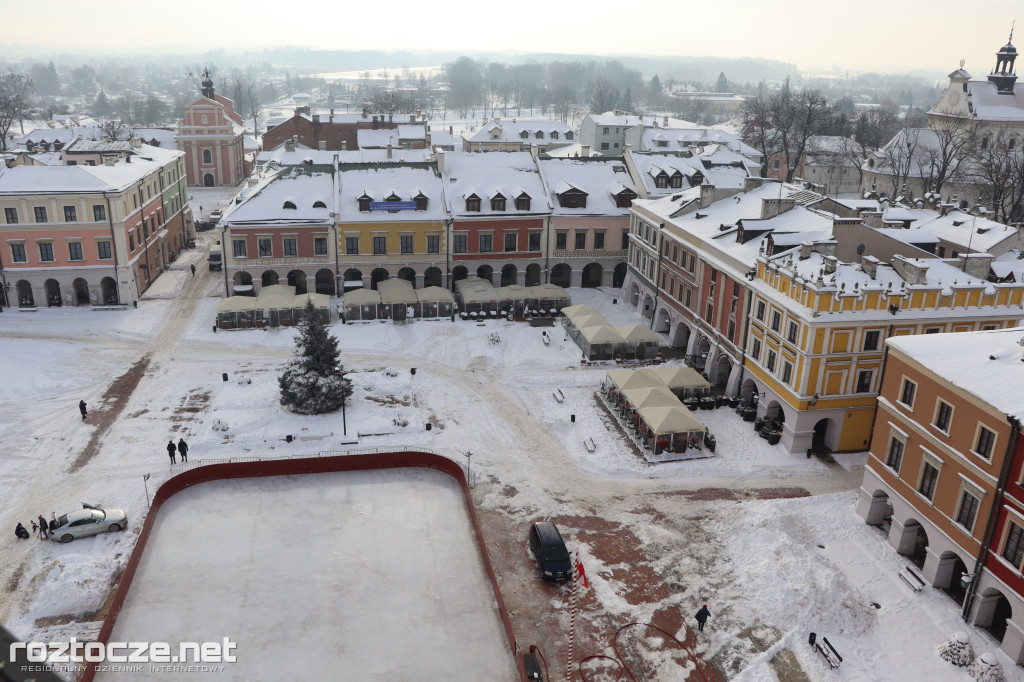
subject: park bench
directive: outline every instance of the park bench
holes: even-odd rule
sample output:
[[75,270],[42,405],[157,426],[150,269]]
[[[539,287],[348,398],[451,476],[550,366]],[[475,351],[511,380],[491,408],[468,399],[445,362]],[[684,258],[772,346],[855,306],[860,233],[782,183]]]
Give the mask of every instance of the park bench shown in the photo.
[[919,592],[924,588],[926,584],[925,580],[921,577],[908,566],[904,566],[899,572],[899,577],[911,587],[915,592]]
[[584,439],[583,443],[590,454],[596,451],[596,445],[592,437],[587,437],[589,438]]
[[562,403],[564,400],[564,395],[560,389],[555,389],[553,392],[553,396],[558,403]]
[[823,637],[815,643],[815,649],[826,659],[831,669],[838,669],[843,659],[842,657],[826,637]]

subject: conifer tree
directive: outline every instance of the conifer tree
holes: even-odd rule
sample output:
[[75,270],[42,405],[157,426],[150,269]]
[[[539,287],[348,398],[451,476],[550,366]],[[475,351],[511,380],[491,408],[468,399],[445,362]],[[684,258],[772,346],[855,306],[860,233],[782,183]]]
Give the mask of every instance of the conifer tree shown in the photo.
[[299,333],[293,358],[286,366],[278,381],[281,393],[280,403],[298,414],[322,414],[339,410],[352,392],[351,382],[343,377],[341,368],[338,362],[340,354],[337,339],[328,332],[327,325],[318,319],[312,302],[308,302],[298,326]]

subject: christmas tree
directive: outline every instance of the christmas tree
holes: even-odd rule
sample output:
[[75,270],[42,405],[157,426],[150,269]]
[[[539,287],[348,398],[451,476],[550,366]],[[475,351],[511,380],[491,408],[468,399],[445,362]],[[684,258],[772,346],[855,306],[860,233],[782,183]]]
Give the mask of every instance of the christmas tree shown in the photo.
[[294,356],[286,366],[278,381],[281,393],[280,403],[298,414],[322,414],[339,410],[352,392],[351,382],[343,377],[343,370],[339,364],[338,340],[328,332],[327,325],[319,319],[312,302],[308,302],[299,325]]

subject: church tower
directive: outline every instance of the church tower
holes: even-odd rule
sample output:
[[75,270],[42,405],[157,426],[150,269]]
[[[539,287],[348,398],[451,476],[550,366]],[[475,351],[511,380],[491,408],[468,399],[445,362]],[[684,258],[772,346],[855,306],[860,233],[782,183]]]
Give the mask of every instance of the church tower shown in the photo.
[[201,83],[201,91],[203,96],[211,100],[215,100],[215,94],[214,85],[208,69],[204,69],[203,74],[203,79]]
[[1014,62],[1017,56],[1017,51],[1012,44],[1012,37],[1013,31],[1011,30],[1010,37],[1007,44],[1000,49],[996,54],[997,60],[996,66],[992,73],[987,77],[989,81],[995,83],[1000,94],[1014,94],[1014,85],[1017,77],[1014,73]]

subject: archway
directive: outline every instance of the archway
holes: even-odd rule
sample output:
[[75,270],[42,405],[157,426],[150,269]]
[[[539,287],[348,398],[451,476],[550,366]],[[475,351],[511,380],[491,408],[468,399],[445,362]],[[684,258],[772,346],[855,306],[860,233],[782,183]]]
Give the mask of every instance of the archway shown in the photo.
[[325,294],[331,296],[335,295],[335,280],[334,273],[328,269],[324,268],[317,271],[315,278],[315,291],[319,294]]
[[401,279],[405,280],[412,283],[414,289],[415,285],[416,275],[415,270],[409,267],[404,267],[399,270],[397,277]]
[[783,424],[785,423],[785,413],[780,403],[775,400],[771,400],[768,404],[766,410],[765,417]]
[[591,263],[583,268],[581,286],[585,288],[596,288],[601,286],[603,282],[603,269],[601,265],[597,263]]
[[541,267],[537,264],[531,264],[526,267],[525,284],[527,286],[535,286],[541,284]]
[[670,330],[671,322],[671,317],[665,308],[662,308],[657,311],[655,324],[653,326],[653,331],[660,333],[666,333]]
[[613,270],[613,276],[612,287],[617,288],[621,288],[624,283],[625,277],[627,273],[627,267],[625,263],[618,263]]
[[865,518],[865,522],[870,525],[879,526],[886,537],[888,537],[891,526],[891,520],[893,512],[893,508],[886,491],[877,488],[873,493]]
[[708,357],[711,347],[710,341],[707,337],[703,336],[698,339],[695,352],[692,356],[688,356],[689,362],[698,372],[705,372]]
[[571,269],[569,265],[561,263],[552,268],[550,279],[550,283],[560,287],[567,288],[571,286]]
[[20,307],[34,307],[35,305],[31,286],[26,280],[19,280],[16,285],[17,299]]
[[243,271],[238,271],[233,277],[233,287],[232,291],[234,295],[242,295],[255,296],[255,292],[252,285],[253,279],[250,273]]
[[978,608],[975,623],[986,630],[1001,643],[1005,635],[1008,621],[1012,618],[1012,605],[999,589],[989,588],[983,592]]
[[376,268],[371,273],[371,289],[376,290],[379,282],[389,279],[389,274],[387,270],[382,268]]
[[343,287],[345,291],[362,287],[362,282],[363,276],[360,270],[352,268],[345,271],[343,278]]
[[760,394],[757,385],[753,380],[748,378],[743,383],[740,393],[743,404],[752,407],[756,407]]
[[247,272],[243,271],[240,271],[235,273],[233,277],[233,283],[236,285],[252,285],[253,280],[251,275]]
[[279,276],[277,272],[273,270],[269,270],[262,273],[261,278],[261,285],[265,287],[279,284]]
[[936,586],[941,588],[951,599],[959,605],[963,605],[967,590],[963,578],[967,572],[967,565],[955,552],[947,551],[940,556],[939,563],[939,573],[936,577]]
[[60,288],[59,283],[54,279],[49,279],[45,281],[45,286],[47,305],[50,307],[61,307],[62,303]]
[[733,367],[732,363],[728,355],[721,353],[718,357],[715,363],[715,373],[714,382],[717,387],[722,388],[726,386]]
[[651,295],[645,293],[643,301],[643,308],[641,313],[644,318],[651,318],[653,314],[654,299]]
[[509,286],[517,284],[518,278],[518,271],[516,265],[508,264],[501,269],[501,282],[500,286]]
[[639,304],[640,288],[636,282],[632,282],[630,289],[630,304],[635,307]]
[[811,448],[815,454],[830,454],[833,450],[829,444],[835,437],[835,426],[833,422],[830,418],[823,418],[814,425]]
[[215,187],[215,182],[214,177],[211,173],[204,174],[204,187]]
[[288,273],[287,285],[295,287],[296,294],[303,294],[307,293],[306,274],[301,270],[293,270]]
[[915,519],[909,519],[904,526],[904,529],[916,528],[916,532],[912,549],[907,555],[911,562],[920,569],[923,569],[927,554],[926,551],[929,543],[927,533],[922,525]]
[[73,286],[75,301],[76,305],[87,305],[90,301],[90,295],[87,282],[81,278],[76,278],[73,282]]
[[112,277],[104,277],[101,281],[101,289],[102,301],[106,304],[115,304],[119,303],[119,295],[116,282]]
[[687,348],[690,335],[690,329],[683,321],[677,324],[674,334],[671,336],[670,346],[676,348]]
[[468,277],[468,269],[464,266],[459,265],[455,267],[452,271],[452,283],[459,281]]
[[493,284],[492,278],[493,276],[493,268],[488,265],[482,265],[478,267],[476,272],[476,276],[488,282]]
[[424,287],[442,287],[443,278],[442,271],[436,267],[428,267],[424,273]]

